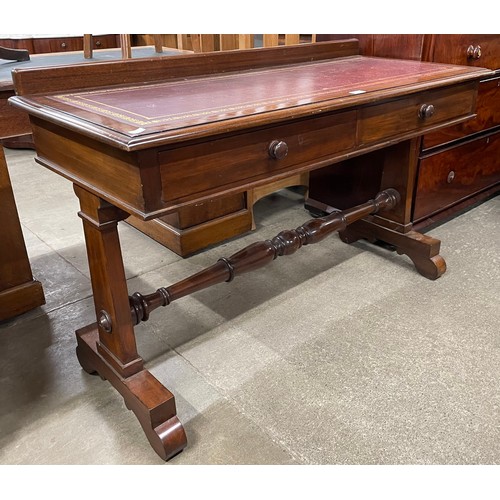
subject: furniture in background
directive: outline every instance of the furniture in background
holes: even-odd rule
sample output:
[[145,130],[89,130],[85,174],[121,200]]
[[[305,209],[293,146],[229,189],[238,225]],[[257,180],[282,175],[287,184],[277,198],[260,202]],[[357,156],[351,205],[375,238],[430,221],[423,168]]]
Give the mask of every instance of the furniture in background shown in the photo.
[[[119,34],[119,45],[121,49],[121,55],[123,59],[127,59],[132,58],[132,42],[130,34]],[[91,59],[93,56],[93,49],[94,43],[92,34],[83,34],[83,51],[85,59]],[[163,48],[161,36],[156,34],[151,36],[153,37],[153,42],[156,53],[163,53]]]
[[0,321],[7,320],[44,304],[45,300],[41,283],[33,278],[32,272],[25,245],[8,171],[2,146],[0,146],[0,219],[2,223],[0,247]]
[[[317,35],[318,40],[329,40],[352,36],[359,39],[361,53],[367,56],[408,59],[429,62],[455,64],[471,67],[484,67],[496,71],[481,81],[477,101],[477,116],[472,120],[439,131],[426,134],[416,145],[414,153],[418,159],[415,188],[410,220],[414,228],[420,230],[453,216],[500,191],[500,35],[460,35],[456,34],[424,35],[413,34],[409,35]],[[367,161],[373,166],[369,172],[358,159],[350,160],[323,171],[311,173],[308,206],[312,211],[322,211],[328,206],[339,208],[350,206],[358,200],[376,193],[382,170],[381,157],[375,152]]]
[[[280,256],[289,255],[337,230],[344,232],[356,221],[367,221],[367,234],[382,239],[398,234],[398,252],[409,255],[419,272],[431,280],[445,272],[445,264],[439,253],[439,241],[411,230],[409,211],[413,201],[416,169],[415,145],[421,135],[474,117],[479,80],[492,74],[485,69],[359,57],[357,41],[349,41],[183,55],[171,58],[140,59],[31,70],[16,69],[13,75],[17,93],[10,101],[30,115],[37,152],[37,162],[73,182],[80,204],[94,297],[96,322],[77,331],[77,356],[83,368],[109,381],[124,398],[126,406],[135,413],[154,450],[166,460],[186,447],[186,435],[178,418],[173,394],[146,369],[137,351],[134,327],[148,318],[156,308],[218,283],[229,282],[239,275],[262,267]],[[129,296],[117,228],[118,222],[132,214],[144,220],[156,219],[180,208],[229,196],[376,150],[383,151],[383,169],[377,197],[359,206],[306,222],[297,229],[284,231],[270,240],[258,242],[177,283],[146,295],[136,292]],[[277,145],[289,148],[286,157],[276,153]],[[427,112],[434,105],[435,113]]]
[[29,60],[30,56],[28,51],[24,49],[13,49],[0,46],[0,59],[12,61],[24,61]]
[[[151,221],[145,221],[132,215],[127,222],[176,253],[184,257],[227,239],[255,229],[255,222],[253,208],[256,202],[265,196],[284,188],[295,186],[307,187],[309,183],[309,172],[302,172],[272,183],[249,189],[244,192],[229,195],[222,198],[212,198],[196,204],[184,206],[167,215]],[[315,41],[315,35],[285,34],[265,34],[261,35],[247,34],[179,34],[174,38],[164,38],[163,43],[174,44],[181,49],[189,49],[196,53],[207,53],[228,50],[253,49],[262,47],[287,46]],[[276,144],[276,155],[286,156],[287,152],[283,144]],[[151,38],[145,40],[151,43]]]
[[[14,88],[11,73],[14,68],[29,67],[43,67],[74,64],[84,64],[114,60],[122,58],[122,48],[101,49],[97,50],[93,48],[89,57],[85,57],[85,51],[56,52],[44,54],[34,54],[26,61],[0,61],[0,120],[3,126],[0,142],[4,147],[13,148],[33,148],[30,123],[27,115],[19,110],[8,105],[8,98],[14,95]],[[159,51],[159,46],[147,46],[131,47],[132,58],[168,57],[186,53],[174,48]],[[92,36],[92,44],[95,48],[100,38]],[[88,52],[89,42],[87,42],[85,48]]]
[[[82,51],[84,47],[84,42],[83,35],[35,35],[31,34],[27,35],[8,35],[0,34],[0,46],[15,49],[26,49],[31,54],[42,54],[57,52],[65,52]],[[119,35],[115,34],[101,34],[92,36],[92,49],[107,49],[119,47]]]

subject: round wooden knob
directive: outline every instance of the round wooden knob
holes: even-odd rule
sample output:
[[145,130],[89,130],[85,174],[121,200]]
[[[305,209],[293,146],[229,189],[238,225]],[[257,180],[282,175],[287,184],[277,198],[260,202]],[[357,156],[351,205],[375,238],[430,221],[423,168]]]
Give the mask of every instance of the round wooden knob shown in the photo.
[[481,48],[478,44],[477,46],[470,45],[467,49],[467,57],[470,59],[478,60],[481,56],[482,55]]
[[454,171],[450,171],[447,177],[447,182],[448,184],[452,183],[455,177],[455,173]]
[[270,143],[268,150],[270,157],[279,160],[283,159],[287,156],[288,152],[288,146],[286,142],[277,140],[275,140]]
[[419,117],[423,119],[426,119],[431,117],[434,115],[435,109],[433,105],[431,104],[424,104],[420,107],[419,112]]

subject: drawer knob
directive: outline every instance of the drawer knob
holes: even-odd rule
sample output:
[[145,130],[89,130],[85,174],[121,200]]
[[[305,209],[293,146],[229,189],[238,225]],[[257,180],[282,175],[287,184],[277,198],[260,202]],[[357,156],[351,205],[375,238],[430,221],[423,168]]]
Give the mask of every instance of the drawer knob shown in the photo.
[[424,104],[420,107],[419,112],[419,117],[423,119],[426,119],[431,117],[434,115],[435,109],[433,105],[431,104]]
[[482,56],[481,48],[478,44],[477,46],[470,45],[467,49],[467,55],[468,59],[472,59],[477,60]]
[[63,42],[60,44],[61,48],[66,48],[67,46],[68,45],[64,42]]
[[277,140],[275,140],[270,143],[268,150],[270,157],[279,160],[283,159],[287,156],[288,152],[288,146],[286,142]]
[[447,183],[450,184],[452,183],[455,177],[455,173],[454,171],[450,171],[447,177]]
[[96,46],[99,47],[102,45],[101,41],[99,40],[98,39],[95,43]]

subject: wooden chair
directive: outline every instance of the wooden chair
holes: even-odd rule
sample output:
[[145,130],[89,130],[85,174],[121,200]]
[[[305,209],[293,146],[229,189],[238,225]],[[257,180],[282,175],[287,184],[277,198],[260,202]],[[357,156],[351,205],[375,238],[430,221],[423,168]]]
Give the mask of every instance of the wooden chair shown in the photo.
[[[132,58],[132,50],[130,34],[119,34],[120,44],[122,56],[122,59],[128,59]],[[92,58],[93,53],[92,40],[92,34],[84,34],[83,41],[84,54],[84,58],[88,59]],[[163,47],[161,35],[160,34],[153,35],[155,50],[158,54],[163,52]]]
[[21,62],[30,60],[29,50],[23,49],[14,49],[0,46],[0,59],[15,61]]

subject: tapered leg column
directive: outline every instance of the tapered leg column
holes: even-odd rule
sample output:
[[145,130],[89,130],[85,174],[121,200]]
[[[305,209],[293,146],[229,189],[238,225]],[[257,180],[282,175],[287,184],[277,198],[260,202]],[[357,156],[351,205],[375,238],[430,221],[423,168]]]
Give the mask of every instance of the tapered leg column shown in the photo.
[[128,214],[85,190],[75,185],[75,192],[80,200],[81,210],[79,214],[83,221],[85,237],[97,319],[97,323],[77,331],[77,355],[81,365],[88,373],[97,373],[112,384],[124,398],[126,406],[135,413],[154,450],[165,460],[180,452],[186,446],[186,438],[184,430],[177,418],[174,397],[154,376],[144,369],[143,362],[137,351],[126,280],[117,228],[118,222],[126,218]]

